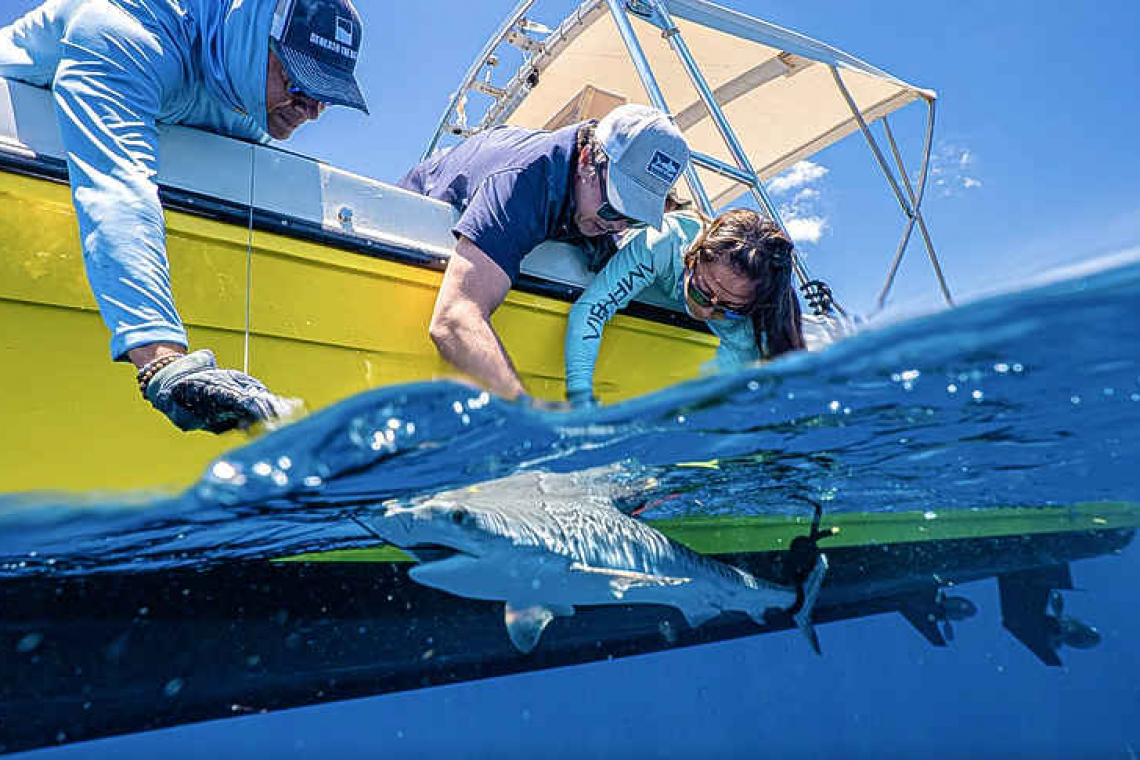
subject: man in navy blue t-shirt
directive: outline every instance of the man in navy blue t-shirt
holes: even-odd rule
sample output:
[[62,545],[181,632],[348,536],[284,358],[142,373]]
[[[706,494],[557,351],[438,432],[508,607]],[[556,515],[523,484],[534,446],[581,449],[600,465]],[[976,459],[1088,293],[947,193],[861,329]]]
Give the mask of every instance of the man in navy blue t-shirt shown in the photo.
[[605,237],[640,223],[661,227],[666,195],[689,161],[689,150],[681,134],[664,113],[646,106],[626,105],[615,109],[598,123],[584,122],[551,132],[504,126],[476,134],[457,146],[414,167],[399,183],[401,187],[450,203],[462,212],[452,231],[457,240],[455,252],[449,260],[432,315],[430,334],[441,355],[457,368],[487,384],[495,392],[510,398],[524,393],[524,387],[489,319],[518,276],[522,258],[544,240],[576,240]]

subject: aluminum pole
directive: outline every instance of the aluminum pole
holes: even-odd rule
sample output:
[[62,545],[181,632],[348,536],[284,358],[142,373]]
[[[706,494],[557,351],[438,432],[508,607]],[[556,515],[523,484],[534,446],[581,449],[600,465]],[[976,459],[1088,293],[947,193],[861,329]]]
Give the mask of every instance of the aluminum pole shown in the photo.
[[944,298],[949,306],[955,305],[944,277],[920,208],[924,195],[931,151],[934,117],[934,101],[928,101],[928,116],[922,168],[920,174],[918,192],[915,192],[906,173],[901,155],[886,118],[882,121],[894,157],[905,184],[906,189],[913,205],[914,214],[908,226],[908,233],[914,222],[917,221],[934,271]]
[[730,165],[704,153],[692,151],[691,156],[693,163],[741,183],[749,186],[754,182],[755,177],[746,173],[737,167]]
[[930,111],[927,123],[927,142],[922,157],[922,168],[919,179],[919,190],[916,196],[911,185],[911,179],[906,177],[906,172],[903,168],[903,157],[898,152],[898,146],[886,120],[882,123],[887,129],[887,139],[890,143],[890,149],[895,155],[895,161],[898,165],[898,171],[903,173],[903,178],[906,182],[906,191],[911,195],[911,201],[914,205],[914,220],[918,221],[923,243],[926,248],[934,274],[938,281],[938,287],[942,287],[942,295],[948,305],[955,305],[950,293],[950,289],[942,272],[942,265],[934,251],[934,244],[930,239],[930,233],[921,212],[922,196],[926,189],[926,180],[927,170],[930,164],[930,138],[934,131],[934,100],[929,101]]
[[867,141],[873,154],[880,166],[899,203],[905,214],[909,217],[913,216],[913,213],[880,149],[858,107],[841,77],[837,68],[833,65],[829,67],[838,88],[848,105]]
[[[664,29],[663,35],[680,59],[694,87],[705,104],[720,134],[741,170],[750,177],[750,190],[765,213],[787,234],[787,230],[775,206],[769,197],[706,79],[697,64],[662,0],[648,0],[648,4],[654,9]],[[793,254],[793,268],[802,286],[809,278],[797,255]]]
[[[622,38],[644,88],[654,106],[672,118],[671,113],[638,39],[631,25],[621,0],[606,0],[617,29]],[[710,217],[714,216],[714,210],[694,165],[691,161],[685,170],[686,182],[703,213]]]

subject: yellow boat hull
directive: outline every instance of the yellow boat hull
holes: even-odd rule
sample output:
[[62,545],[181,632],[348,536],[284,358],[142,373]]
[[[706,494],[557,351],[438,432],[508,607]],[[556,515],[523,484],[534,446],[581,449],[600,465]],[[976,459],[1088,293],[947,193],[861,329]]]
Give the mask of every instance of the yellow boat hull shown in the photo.
[[[0,171],[0,237],[6,249],[0,259],[0,387],[4,410],[0,452],[0,492],[150,487],[179,488],[195,480],[213,457],[246,441],[246,434],[181,433],[138,396],[133,366],[109,361],[108,337],[87,284],[69,188],[58,181]],[[167,209],[167,230],[174,294],[194,348],[211,347],[224,367],[244,366],[247,289],[249,298],[249,371],[278,392],[302,398],[310,412],[368,388],[387,384],[457,376],[455,370],[441,360],[426,332],[441,275],[439,271],[342,248]],[[596,388],[601,399],[609,403],[664,387],[695,376],[716,347],[711,334],[621,314],[611,322],[598,363]],[[532,395],[559,400],[564,392],[563,338],[570,301],[514,290],[492,320]]]

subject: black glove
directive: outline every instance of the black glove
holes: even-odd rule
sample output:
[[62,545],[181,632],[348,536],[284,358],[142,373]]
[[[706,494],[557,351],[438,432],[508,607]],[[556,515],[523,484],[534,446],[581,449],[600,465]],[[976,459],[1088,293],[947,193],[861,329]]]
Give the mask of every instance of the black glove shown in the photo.
[[302,406],[300,400],[282,398],[272,393],[258,380],[240,371],[217,368],[213,352],[204,348],[182,357],[159,370],[146,386],[145,396],[155,408],[164,414],[180,429],[186,431],[202,429],[216,433],[249,426],[257,422],[290,416]]

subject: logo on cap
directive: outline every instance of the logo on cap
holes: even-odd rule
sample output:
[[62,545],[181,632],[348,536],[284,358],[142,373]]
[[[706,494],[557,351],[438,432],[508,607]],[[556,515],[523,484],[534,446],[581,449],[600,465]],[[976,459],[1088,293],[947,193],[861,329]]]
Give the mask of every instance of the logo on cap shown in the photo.
[[281,61],[292,84],[307,96],[327,105],[345,105],[368,113],[354,71],[362,39],[362,24],[351,0],[278,0],[271,31],[271,43],[273,51]]
[[680,162],[658,150],[654,154],[646,168],[648,173],[671,185],[676,179],[681,170],[681,166]]
[[353,46],[353,26],[351,20],[338,16],[336,19],[336,32],[335,30],[336,41],[345,45]]

